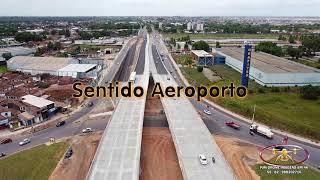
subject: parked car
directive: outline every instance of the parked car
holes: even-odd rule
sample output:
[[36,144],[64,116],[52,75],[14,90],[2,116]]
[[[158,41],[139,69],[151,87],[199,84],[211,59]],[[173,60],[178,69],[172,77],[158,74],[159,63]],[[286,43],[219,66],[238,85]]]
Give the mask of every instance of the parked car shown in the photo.
[[1,153],[0,154],[0,158],[5,157],[7,155],[3,152]]
[[67,150],[67,151],[65,155],[65,157],[66,159],[71,157],[73,153],[73,151],[71,147]]
[[66,122],[65,121],[61,121],[57,123],[56,126],[57,127],[59,127],[65,125]]
[[212,162],[215,163],[215,159],[216,158],[212,157]]
[[89,133],[94,131],[90,128],[86,128],[82,130],[82,133]]
[[205,108],[203,112],[208,115],[211,115],[211,111],[206,109]]
[[1,140],[1,143],[0,144],[7,144],[12,142],[12,139],[8,138]]
[[19,145],[22,146],[27,144],[31,142],[32,141],[28,138],[24,139],[23,141],[19,142]]
[[207,159],[205,156],[206,155],[200,154],[199,155],[199,159],[201,164],[203,165],[207,165],[208,164]]

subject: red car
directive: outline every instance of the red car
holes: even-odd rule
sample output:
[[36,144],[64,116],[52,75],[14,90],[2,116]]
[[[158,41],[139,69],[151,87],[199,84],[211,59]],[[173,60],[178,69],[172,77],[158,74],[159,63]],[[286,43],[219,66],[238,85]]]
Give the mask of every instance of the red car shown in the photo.
[[240,129],[240,125],[232,121],[230,122],[226,122],[226,125],[235,129]]
[[7,144],[12,142],[12,139],[8,138],[1,140],[1,143],[0,144]]

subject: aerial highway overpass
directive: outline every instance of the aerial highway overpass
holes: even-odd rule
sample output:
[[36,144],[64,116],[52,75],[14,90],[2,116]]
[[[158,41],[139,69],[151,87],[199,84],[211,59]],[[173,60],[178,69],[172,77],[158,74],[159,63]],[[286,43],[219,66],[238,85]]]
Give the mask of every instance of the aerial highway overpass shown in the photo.
[[[101,180],[105,179],[120,180],[135,180],[139,179],[140,169],[140,159],[143,121],[146,97],[141,98],[121,98],[118,103],[109,123],[106,128],[101,139],[95,156],[88,173],[87,179],[92,180]],[[149,57],[148,52],[143,50],[146,48],[141,48],[140,53],[146,53],[146,55],[140,55],[137,64],[141,64],[141,59],[144,63],[144,68],[139,67],[139,72],[144,72],[137,75],[135,85],[140,86],[146,89],[148,88],[149,78],[149,66],[148,59],[144,59],[143,57]],[[148,44],[148,42],[142,44],[144,45]]]
[[[185,180],[216,179],[236,179],[233,172],[216,143],[211,134],[205,125],[200,116],[187,98],[161,98],[162,105],[163,105],[175,147],[183,177]],[[169,74],[164,65],[162,59],[157,50],[157,41],[153,41],[154,45],[149,44],[148,49],[150,57],[150,71],[155,82],[159,82],[163,87],[170,86],[176,87],[178,85],[175,81],[173,77]],[[199,154],[205,155],[209,160],[206,166],[201,165],[199,161]],[[211,157],[214,157],[216,162],[212,164]]]
[[[162,102],[176,149],[179,163],[184,179],[189,180],[205,178],[206,179],[236,179],[231,169],[209,131],[206,127],[201,118],[188,99],[176,99],[160,98]],[[137,99],[135,98],[121,98],[104,132],[95,156],[88,173],[87,179],[93,180],[108,179],[134,179],[139,179],[140,170],[140,160],[142,133],[146,97]],[[141,47],[139,57],[135,71],[137,72],[135,85],[141,86],[148,90],[149,76],[151,73],[155,82],[159,82],[164,86],[176,86],[177,84],[172,76],[168,81],[169,73],[163,64],[157,50],[156,44],[153,45],[152,41],[148,38]],[[210,158],[208,165],[204,166],[200,164],[198,154],[203,154]],[[211,157],[216,158],[216,163],[212,163]],[[130,46],[127,51],[130,55]],[[127,62],[120,62],[125,64]],[[118,73],[119,70],[113,74]]]

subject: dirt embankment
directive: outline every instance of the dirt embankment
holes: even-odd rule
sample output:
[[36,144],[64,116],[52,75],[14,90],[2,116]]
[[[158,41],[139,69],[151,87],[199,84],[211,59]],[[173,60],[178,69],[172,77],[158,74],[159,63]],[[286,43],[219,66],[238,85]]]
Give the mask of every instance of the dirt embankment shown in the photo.
[[100,131],[99,133],[95,133],[90,135],[82,136],[77,136],[72,139],[71,142],[73,153],[72,157],[69,159],[65,159],[61,160],[49,178],[49,180],[63,180],[61,179],[70,180],[85,180],[86,178],[87,173],[90,167],[91,162],[93,159],[98,145],[101,138],[102,134]]
[[239,180],[259,180],[260,178],[250,166],[252,166],[258,163],[262,163],[262,162],[259,156],[259,151],[258,149],[259,147],[244,141],[238,140],[238,139],[215,135],[214,138],[216,141],[221,150],[225,156],[226,160],[228,161],[230,165],[233,169],[238,179]]
[[145,107],[145,116],[157,116],[161,114],[161,112],[163,109],[161,102],[159,98],[160,97],[147,97],[147,99]]
[[141,161],[142,173],[139,180],[181,180],[183,179],[180,167],[179,166],[178,160],[172,138],[170,132],[168,128],[144,128],[143,131],[142,144]]

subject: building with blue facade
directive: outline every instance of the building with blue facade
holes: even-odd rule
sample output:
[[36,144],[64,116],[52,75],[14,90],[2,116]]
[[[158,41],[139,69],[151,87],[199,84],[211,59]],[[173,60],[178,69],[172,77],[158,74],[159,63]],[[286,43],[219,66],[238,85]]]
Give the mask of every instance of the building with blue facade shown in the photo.
[[[292,61],[279,57],[274,56],[266,53],[260,52],[256,52],[252,51],[251,54],[250,72],[248,74],[249,78],[255,81],[261,85],[270,87],[273,86],[302,86],[307,85],[320,86],[320,70]],[[230,67],[241,73],[242,73],[243,69],[243,62],[245,54],[244,55],[245,50],[242,48],[220,48],[213,51],[219,54],[225,56],[225,64]]]
[[192,56],[194,61],[196,61],[197,65],[200,66],[211,66],[213,63],[213,55],[210,54],[203,50],[192,50],[191,53],[192,51]]

